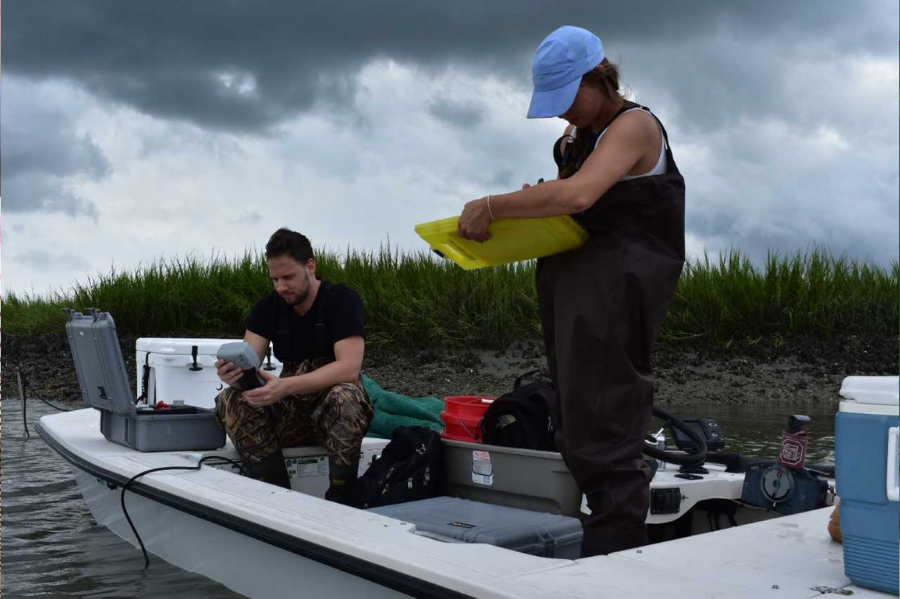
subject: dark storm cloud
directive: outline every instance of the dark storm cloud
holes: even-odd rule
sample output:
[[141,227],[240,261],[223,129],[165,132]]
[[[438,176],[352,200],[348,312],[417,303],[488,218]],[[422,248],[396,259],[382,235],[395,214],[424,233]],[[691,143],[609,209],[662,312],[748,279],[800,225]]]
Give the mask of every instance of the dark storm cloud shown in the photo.
[[4,206],[4,212],[12,213],[27,212],[62,213],[72,216],[83,215],[93,217],[97,217],[97,211],[93,203],[85,200],[69,189],[62,180],[52,176],[45,176],[38,173],[27,173],[12,177],[7,177],[4,172],[3,179]]
[[[764,87],[754,86],[798,52],[815,52],[822,39],[838,45],[842,53],[896,54],[896,3],[792,2],[768,1],[729,3],[710,0],[684,3],[571,2],[564,6],[535,1],[427,3],[385,2],[336,5],[332,2],[221,1],[193,0],[165,4],[132,0],[97,0],[90,2],[38,0],[8,4],[5,46],[7,72],[38,78],[66,78],[101,96],[161,117],[188,120],[201,126],[238,131],[260,131],[319,104],[338,111],[354,90],[328,83],[338,73],[353,73],[373,58],[381,56],[438,68],[455,62],[488,70],[528,84],[528,62],[540,39],[559,24],[580,24],[601,34],[613,58],[652,50],[659,68],[656,74],[667,84],[692,81],[681,69],[710,69],[700,85],[692,86],[701,97],[684,96],[686,112],[704,114],[703,93],[715,107]],[[711,45],[705,41],[732,40],[738,31],[738,44]]]
[[430,114],[439,120],[445,123],[458,128],[465,129],[476,128],[485,118],[485,108],[474,105],[461,103],[445,98],[437,98],[428,105],[428,110]]
[[96,216],[96,210],[92,204],[80,198],[67,187],[67,179],[74,176],[97,180],[107,175],[110,167],[103,153],[89,137],[74,130],[71,108],[55,105],[51,99],[45,98],[47,91],[28,86],[17,85],[9,73],[3,82],[2,111],[7,115],[0,130],[2,188],[5,212],[60,212],[75,216],[80,214]]
[[[166,157],[185,143],[233,144],[240,153],[245,135],[271,136],[279,144],[279,126],[311,111],[343,134],[290,159],[317,178],[326,172],[345,183],[373,176],[362,147],[378,156],[393,155],[385,125],[398,115],[367,110],[363,68],[380,59],[397,61],[414,74],[389,91],[410,113],[427,110],[423,134],[432,135],[431,123],[454,130],[442,145],[440,166],[406,161],[410,173],[451,191],[466,183],[490,189],[517,189],[537,147],[522,137],[512,145],[509,123],[496,120],[498,106],[509,107],[508,98],[478,97],[469,89],[415,95],[446,73],[510,83],[524,93],[530,89],[530,61],[540,40],[557,26],[574,23],[597,33],[637,98],[661,113],[672,137],[674,152],[688,179],[688,233],[714,251],[735,246],[759,261],[771,248],[786,252],[825,242],[832,251],[884,262],[897,259],[897,91],[876,83],[896,79],[900,9],[895,0],[858,3],[808,0],[605,2],[582,0],[564,3],[500,0],[493,2],[306,2],[258,0],[186,0],[161,3],[142,0],[21,0],[7,3],[5,41],[7,76],[3,83],[2,170],[8,211],[40,210],[97,216],[93,204],[71,191],[73,178],[101,179],[112,170],[96,142],[75,128],[80,115],[65,95],[78,93],[102,108],[126,106],[174,127],[141,130],[140,159]],[[53,98],[43,99],[42,82],[61,80],[71,84]],[[259,223],[260,214],[250,212],[246,220]]]

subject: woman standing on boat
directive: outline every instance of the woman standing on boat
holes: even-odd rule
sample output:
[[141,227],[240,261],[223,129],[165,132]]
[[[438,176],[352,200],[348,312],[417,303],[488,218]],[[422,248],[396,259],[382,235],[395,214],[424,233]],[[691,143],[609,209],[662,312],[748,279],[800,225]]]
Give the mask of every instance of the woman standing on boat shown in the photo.
[[620,94],[617,67],[606,59],[600,39],[585,29],[567,26],[552,32],[540,45],[533,60],[533,94],[527,118],[561,117],[570,124],[552,150],[559,169],[558,179],[510,193],[487,196],[467,203],[459,221],[459,234],[464,237],[484,242],[494,219],[571,215],[590,232],[590,239],[579,249],[538,260],[536,285],[546,352],[561,404],[565,447],[560,449],[581,490],[586,494],[591,513],[584,523],[583,556],[605,554],[645,544],[651,470],[642,457],[643,440],[651,421],[653,390],[650,356],[684,264],[684,181],[677,168],[662,124],[648,109],[625,100]]

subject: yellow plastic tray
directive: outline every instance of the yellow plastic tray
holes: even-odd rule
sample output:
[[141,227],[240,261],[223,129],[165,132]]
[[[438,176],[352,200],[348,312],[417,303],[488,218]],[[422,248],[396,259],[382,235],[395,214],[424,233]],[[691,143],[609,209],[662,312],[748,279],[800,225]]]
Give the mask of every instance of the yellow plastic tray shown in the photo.
[[452,260],[464,269],[469,270],[543,257],[579,248],[588,238],[588,232],[569,216],[520,219],[502,219],[494,221],[490,227],[491,240],[481,243],[459,237],[457,231],[459,216],[416,225],[415,230],[431,247],[438,254]]

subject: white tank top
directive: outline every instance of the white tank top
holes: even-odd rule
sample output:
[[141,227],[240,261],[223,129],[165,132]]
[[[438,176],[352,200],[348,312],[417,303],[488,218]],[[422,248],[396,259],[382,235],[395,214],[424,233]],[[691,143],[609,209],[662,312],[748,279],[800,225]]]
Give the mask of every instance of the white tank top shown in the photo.
[[[666,146],[665,137],[660,129],[661,143],[661,147],[659,157],[655,166],[649,171],[645,173],[637,175],[625,175],[619,180],[622,181],[663,174],[667,171],[667,167]],[[607,127],[599,136],[595,143],[595,149],[608,129]],[[642,108],[637,107],[624,111],[623,114],[637,110],[645,110]],[[574,139],[577,130],[573,130],[571,135]],[[658,121],[656,126],[660,127]]]

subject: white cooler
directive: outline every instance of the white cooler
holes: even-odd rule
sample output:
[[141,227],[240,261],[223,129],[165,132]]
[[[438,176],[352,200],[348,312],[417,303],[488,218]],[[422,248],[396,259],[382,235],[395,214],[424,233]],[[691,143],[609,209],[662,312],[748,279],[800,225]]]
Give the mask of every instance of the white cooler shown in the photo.
[[[224,387],[217,375],[215,366],[217,349],[224,343],[239,341],[241,339],[139,338],[136,343],[136,378],[137,398],[143,393],[143,374],[145,364],[149,366],[148,397],[150,405],[159,400],[171,404],[178,399],[186,404],[210,409],[215,407],[214,399]],[[264,358],[261,368],[279,376],[283,365],[272,356],[268,359]]]

